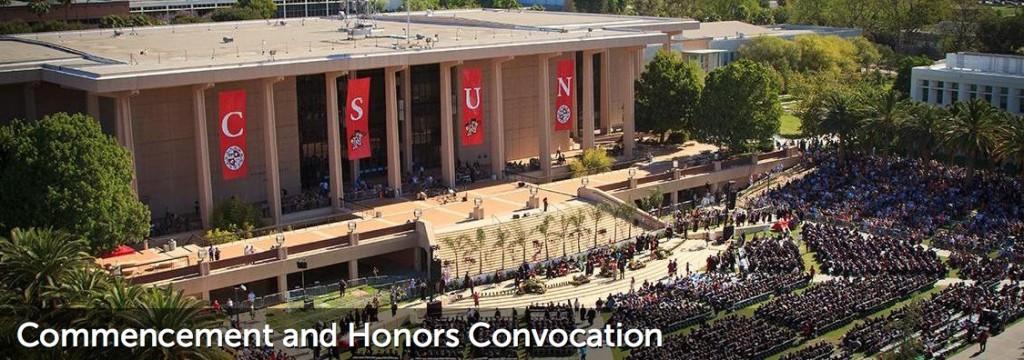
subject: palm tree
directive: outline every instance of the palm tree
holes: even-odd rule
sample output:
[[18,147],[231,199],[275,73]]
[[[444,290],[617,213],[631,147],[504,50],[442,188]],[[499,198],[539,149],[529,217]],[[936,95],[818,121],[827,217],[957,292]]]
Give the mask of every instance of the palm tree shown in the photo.
[[51,10],[51,6],[48,0],[32,0],[29,4],[30,11],[35,14],[40,22],[43,22],[42,17]]
[[549,245],[548,247],[549,239],[549,234],[551,223],[554,219],[554,216],[548,215],[544,217],[542,222],[538,225],[537,230],[543,237],[544,241],[544,246],[546,259],[550,261]]
[[998,110],[990,105],[990,103],[979,98],[966,102],[956,102],[951,109],[952,116],[943,129],[943,143],[948,146],[951,150],[960,152],[966,156],[967,166],[972,178],[977,157],[989,151],[993,143],[993,138],[995,130],[1003,119]]
[[907,116],[907,102],[901,99],[900,93],[894,89],[890,91],[869,93],[864,98],[865,103],[864,116],[861,120],[859,126],[863,137],[868,141],[868,145],[878,148],[885,153],[892,147],[893,142],[898,136],[899,125]]
[[[204,304],[195,298],[184,296],[181,291],[176,291],[168,287],[149,289],[142,298],[140,306],[137,310],[120,312],[120,319],[126,327],[145,329],[149,328],[162,329],[209,329],[223,327],[221,320],[218,315],[207,312]],[[190,347],[176,346],[171,348],[155,347],[147,347],[135,349],[133,355],[137,358],[194,359],[210,360],[219,359],[232,359],[229,354],[217,347]]]
[[466,245],[466,241],[463,239],[468,239],[468,236],[462,235],[456,238],[447,237],[442,240],[442,243],[447,247],[452,250],[454,258],[455,266],[455,274],[456,278],[460,273],[459,268],[459,260],[460,256]]
[[1018,171],[1024,174],[1024,117],[1015,117],[1011,116],[1008,120],[1007,126],[1000,127],[995,134],[996,141],[996,145],[993,150],[993,154],[1002,161],[1015,163],[1018,167]]
[[598,248],[598,227],[602,218],[605,214],[606,208],[608,206],[602,203],[599,203],[591,208],[591,217],[594,221],[593,232],[594,236],[593,239],[594,245],[593,243],[594,248]]
[[[630,201],[619,206],[618,209],[619,216],[621,216],[623,220],[627,222],[629,230],[628,231],[628,237],[632,238],[633,220],[639,210],[634,202]],[[646,199],[643,199],[640,201],[646,203]]]
[[567,256],[566,242],[565,240],[569,233],[569,229],[572,224],[572,218],[573,216],[562,213],[559,219],[559,223],[561,231],[558,235],[561,239],[562,246],[563,250],[563,257]]
[[58,307],[61,297],[54,290],[59,288],[75,269],[93,266],[92,257],[87,254],[88,244],[85,240],[76,238],[62,232],[50,229],[12,229],[9,239],[0,237],[0,275],[0,281],[7,287],[20,293],[26,305],[42,309]]
[[825,133],[834,135],[839,138],[839,145],[840,153],[850,143],[854,141],[856,130],[862,116],[862,112],[857,101],[851,94],[840,91],[826,95],[823,101],[824,111],[820,126]]
[[529,230],[529,231],[523,228],[521,221],[517,221],[513,230],[514,241],[513,241],[512,245],[521,247],[522,251],[522,256],[523,262],[527,261],[526,253],[527,243],[528,238],[532,235],[533,229]]
[[577,239],[577,252],[582,254],[581,243],[581,236],[584,229],[584,222],[586,219],[586,215],[583,209],[577,208],[576,214],[570,216],[570,221],[576,235]]
[[501,270],[505,270],[505,256],[508,237],[509,236],[508,232],[499,226],[499,227],[495,229],[495,236],[497,240],[493,244],[495,248],[500,249],[502,253],[501,260]]
[[909,116],[905,117],[899,125],[899,131],[902,135],[899,140],[903,143],[906,148],[909,156],[913,148],[917,151],[924,162],[929,162],[932,153],[938,145],[941,138],[941,125],[948,121],[949,113],[945,108],[930,104],[924,103],[916,103],[910,107]]
[[486,253],[484,252],[486,240],[486,234],[483,228],[477,228],[475,236],[475,240],[472,245],[477,251],[479,255],[478,257],[479,269],[478,273],[482,275],[482,267],[485,260],[486,262]]

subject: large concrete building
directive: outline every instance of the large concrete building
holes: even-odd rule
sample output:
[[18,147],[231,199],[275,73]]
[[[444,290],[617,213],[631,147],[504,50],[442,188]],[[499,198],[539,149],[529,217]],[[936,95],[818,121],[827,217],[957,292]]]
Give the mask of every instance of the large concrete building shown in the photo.
[[[594,147],[596,136],[622,130],[624,155],[633,155],[633,84],[641,69],[643,50],[652,44],[669,45],[671,37],[700,26],[693,20],[523,11],[465,10],[461,11],[384,15],[372,20],[349,20],[332,17],[169,26],[118,30],[110,29],[15,36],[0,39],[0,124],[15,118],[34,119],[59,111],[89,113],[132,154],[137,174],[135,186],[140,199],[150,207],[156,222],[171,214],[200,214],[194,227],[207,226],[213,205],[232,197],[264,206],[267,217],[280,224],[299,194],[322,188],[345,189],[346,195],[325,196],[324,208],[337,208],[369,178],[397,192],[410,185],[407,175],[423,169],[449,185],[456,184],[460,164],[477,163],[490,174],[500,178],[508,160],[549,158],[559,150]],[[224,180],[220,135],[224,136],[220,94],[238,90],[245,90],[247,177]],[[369,126],[371,157],[353,161],[345,158],[345,130],[339,118],[346,112],[346,84],[352,78],[370,78]],[[462,101],[454,96],[461,91],[461,69],[478,68],[482,70],[484,145],[466,146],[460,143]],[[554,131],[557,60],[571,59],[575,65],[578,118],[572,131]],[[551,175],[552,161],[539,161],[540,176]]]
[[949,105],[955,102],[960,102],[981,98],[991,103],[995,107],[1017,115],[1024,114],[1024,57],[1006,55],[971,53],[949,53],[944,60],[929,66],[916,67],[912,70],[911,97],[916,101],[940,105]]

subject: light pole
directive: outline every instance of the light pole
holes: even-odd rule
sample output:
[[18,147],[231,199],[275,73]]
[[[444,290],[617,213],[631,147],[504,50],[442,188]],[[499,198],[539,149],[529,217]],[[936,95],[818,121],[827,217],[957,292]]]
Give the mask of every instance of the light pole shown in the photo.
[[584,177],[582,178],[581,179],[581,183],[584,188],[585,188],[588,186],[589,182],[589,178],[588,177]]
[[285,235],[283,234],[277,234],[275,239],[277,247],[278,248],[280,249],[283,245],[285,241]]
[[238,296],[238,291],[242,289],[243,293],[248,290],[244,284],[243,284],[233,288],[234,296],[235,309],[231,310],[235,312],[235,317],[236,323],[240,325],[240,316],[241,304],[240,300]]
[[637,173],[637,169],[633,167],[632,167],[628,169],[628,173],[629,179],[634,179]]
[[301,270],[301,278],[303,298],[304,300],[306,297],[306,286],[304,274],[306,269],[308,268],[308,264],[307,259],[303,258],[296,261],[297,268]]
[[413,214],[415,221],[417,221],[418,222],[422,216],[424,210],[416,208],[418,209],[414,209]]

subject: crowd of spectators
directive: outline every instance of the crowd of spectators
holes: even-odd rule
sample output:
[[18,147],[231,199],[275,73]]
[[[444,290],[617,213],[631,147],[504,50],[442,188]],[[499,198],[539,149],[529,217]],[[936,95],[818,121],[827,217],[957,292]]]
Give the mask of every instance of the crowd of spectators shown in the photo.
[[749,240],[743,241],[741,247],[730,246],[730,251],[735,251],[738,255],[737,264],[741,272],[761,272],[778,273],[799,272],[804,271],[805,267],[798,248],[787,233],[768,235],[757,233]]
[[952,251],[948,259],[948,263],[950,267],[960,269],[959,277],[965,279],[978,281],[979,283],[990,284],[1006,278],[1010,278],[1016,280],[1024,280],[1024,271],[1019,264],[1016,264],[1006,258],[993,258],[986,256],[982,256],[971,253],[958,251]]
[[779,360],[810,360],[827,359],[832,357],[834,350],[834,346],[830,343],[826,341],[823,341],[788,354],[781,356]]
[[935,279],[923,274],[909,277],[881,276],[848,279],[838,278],[814,285],[802,293],[782,295],[763,305],[755,311],[755,316],[775,324],[799,331],[803,337],[809,337],[826,332],[850,322],[856,317],[866,315],[893,304],[898,300],[934,283]]
[[802,236],[808,247],[814,251],[824,273],[840,276],[896,275],[907,276],[921,274],[936,278],[943,277],[947,271],[934,250],[926,248],[908,239],[885,235],[865,235],[854,229],[827,224],[806,224],[802,231]]
[[614,313],[608,323],[614,324],[621,323],[628,328],[658,328],[665,332],[670,332],[702,321],[711,317],[714,313],[711,308],[693,299],[687,298],[681,289],[661,282],[650,284],[646,282],[638,290],[632,293],[624,293],[612,296],[612,301],[615,305]]
[[760,319],[731,315],[707,325],[700,326],[687,335],[667,337],[662,347],[647,347],[634,349],[627,358],[633,360],[662,359],[757,359],[766,357],[779,352],[792,344],[797,336],[791,330],[774,326]]

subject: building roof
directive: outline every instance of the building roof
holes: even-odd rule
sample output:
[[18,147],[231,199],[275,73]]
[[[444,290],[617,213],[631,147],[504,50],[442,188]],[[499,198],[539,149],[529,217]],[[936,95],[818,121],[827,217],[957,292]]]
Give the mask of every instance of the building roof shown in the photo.
[[786,24],[766,26],[755,25],[738,21],[720,21],[718,22],[705,22],[700,24],[700,28],[696,30],[685,31],[678,37],[682,39],[701,39],[705,38],[718,39],[735,39],[759,36],[785,36],[789,37],[808,34],[819,34],[823,35],[834,34],[845,34],[853,32],[860,34],[859,30],[848,28],[841,28],[817,26],[790,25]]
[[1024,80],[1024,56],[966,52],[948,53],[945,59],[930,65],[917,67],[913,69],[914,74],[918,74],[922,71],[931,71],[940,73],[963,74],[970,74],[974,76],[988,77],[1016,81]]
[[[404,13],[381,14],[374,20],[344,20],[337,17],[173,25],[116,30],[108,29],[17,35],[0,42],[0,63],[23,65],[9,66],[9,70],[45,70],[58,77],[72,77],[62,85],[98,92],[239,80],[224,72],[260,67],[265,77],[467,60],[554,52],[640,46],[667,40],[666,32],[698,27],[696,20],[547,12],[490,10],[476,9],[413,14],[407,19]],[[375,23],[372,35],[351,37],[345,30],[354,28],[361,23]],[[71,53],[83,61],[74,65],[58,62],[66,59]],[[105,80],[110,86],[97,88],[90,80]],[[411,21],[410,39],[406,38],[406,21]],[[10,82],[0,72],[0,83]],[[165,75],[177,75],[173,78],[155,78]],[[153,77],[153,83],[141,77]],[[21,51],[7,51],[15,46]],[[38,54],[26,57],[25,53]]]

